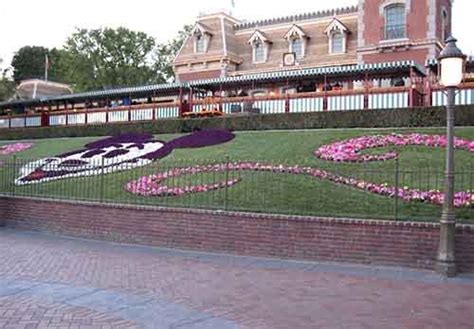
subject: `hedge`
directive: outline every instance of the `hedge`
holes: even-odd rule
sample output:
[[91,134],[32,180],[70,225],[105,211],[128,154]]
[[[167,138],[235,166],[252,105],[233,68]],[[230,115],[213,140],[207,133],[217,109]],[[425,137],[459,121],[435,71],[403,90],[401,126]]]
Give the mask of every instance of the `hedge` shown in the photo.
[[[69,137],[105,136],[129,132],[146,132],[155,134],[172,133],[185,133],[200,129],[219,128],[237,131],[260,130],[311,129],[334,128],[374,128],[397,127],[433,127],[446,125],[446,116],[445,109],[441,107],[432,107],[428,108],[419,108],[380,110],[339,111],[323,112],[277,114],[269,115],[235,115],[216,118],[188,119],[170,119],[147,122],[99,124],[95,125],[43,127],[38,128],[4,129],[0,130],[0,139],[4,140]],[[456,107],[456,126],[474,126],[474,105]]]

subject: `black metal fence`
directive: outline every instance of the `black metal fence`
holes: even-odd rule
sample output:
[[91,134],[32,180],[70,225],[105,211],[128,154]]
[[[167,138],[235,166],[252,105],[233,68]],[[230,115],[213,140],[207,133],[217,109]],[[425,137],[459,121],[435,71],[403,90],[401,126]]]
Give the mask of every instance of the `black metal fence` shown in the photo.
[[[123,159],[119,162],[103,159],[98,162],[78,160],[64,161],[55,157],[41,162],[14,158],[4,162],[0,169],[0,193],[4,195],[101,202],[108,203],[149,205],[156,206],[300,215],[398,220],[419,220],[436,221],[440,217],[443,185],[443,172],[426,168],[415,170],[406,170],[396,160],[389,166],[376,168],[364,165],[341,166],[339,170],[296,165],[289,162],[276,165],[265,162],[236,160],[225,158],[220,161],[184,161],[168,160],[150,163],[146,160],[141,163]],[[474,211],[472,193],[474,189],[474,170],[456,173],[457,206],[457,219],[462,222],[474,222]]]

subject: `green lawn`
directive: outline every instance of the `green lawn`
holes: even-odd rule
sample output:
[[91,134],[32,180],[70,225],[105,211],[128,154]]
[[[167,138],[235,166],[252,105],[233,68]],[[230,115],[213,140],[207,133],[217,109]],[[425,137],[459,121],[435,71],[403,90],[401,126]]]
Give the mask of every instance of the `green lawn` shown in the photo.
[[[8,164],[0,168],[0,190],[21,195],[37,195],[64,198],[89,199],[116,202],[222,209],[308,215],[392,219],[397,212],[399,219],[437,220],[442,207],[414,202],[410,203],[399,201],[397,208],[395,199],[376,195],[328,182],[301,176],[255,172],[229,172],[228,176],[242,178],[241,182],[231,188],[174,198],[136,197],[123,190],[126,183],[141,176],[171,167],[229,161],[246,161],[318,167],[342,175],[355,177],[369,181],[396,185],[396,161],[360,164],[335,164],[316,159],[313,153],[319,146],[343,139],[377,133],[388,134],[395,132],[417,132],[433,134],[444,134],[444,129],[414,129],[380,130],[347,129],[339,130],[284,131],[270,132],[240,132],[234,141],[220,146],[189,150],[176,150],[170,156],[144,168],[101,176],[72,179],[14,188],[11,182],[15,172]],[[400,154],[399,164],[400,172],[398,178],[400,186],[424,189],[442,189],[445,150],[420,147],[406,147],[397,149]],[[33,148],[17,155],[17,163],[82,148],[84,144],[99,138],[69,138],[64,139],[36,140]],[[470,152],[456,151],[457,190],[474,190],[474,158]],[[217,182],[225,179],[225,173],[202,174],[172,179],[166,184],[179,186],[199,182]],[[459,209],[456,214],[461,221],[474,223],[474,208]],[[474,128],[456,128],[456,136],[474,140]],[[171,140],[179,135],[159,135],[160,140]],[[379,153],[384,149],[369,151]],[[0,160],[12,161],[4,157]]]

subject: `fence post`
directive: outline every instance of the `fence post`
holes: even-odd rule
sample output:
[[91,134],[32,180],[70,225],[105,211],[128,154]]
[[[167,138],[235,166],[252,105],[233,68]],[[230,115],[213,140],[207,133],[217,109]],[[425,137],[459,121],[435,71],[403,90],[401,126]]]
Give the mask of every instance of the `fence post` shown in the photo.
[[399,158],[397,157],[395,161],[395,167],[396,165],[395,174],[395,201],[394,208],[395,206],[394,213],[394,220],[397,221],[398,221],[398,216],[399,216],[398,212],[399,196],[399,173],[400,175],[399,168]]
[[104,169],[104,157],[101,157],[101,166],[100,183],[100,203],[103,203],[104,199],[104,178],[105,174]]
[[12,188],[11,195],[14,197],[16,194],[16,187],[15,180],[17,169],[16,170],[17,157],[15,154],[13,157],[13,161],[12,165],[13,167],[12,174],[13,178],[12,183]]
[[225,195],[224,206],[224,210],[227,211],[228,209],[228,188],[229,170],[229,157],[227,154],[226,159],[226,163],[225,180]]

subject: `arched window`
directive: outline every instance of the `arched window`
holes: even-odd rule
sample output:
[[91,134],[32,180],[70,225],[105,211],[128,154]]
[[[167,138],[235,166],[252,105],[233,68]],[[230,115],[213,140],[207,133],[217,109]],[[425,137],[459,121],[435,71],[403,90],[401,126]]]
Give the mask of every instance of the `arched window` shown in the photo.
[[304,57],[303,44],[303,42],[301,38],[295,38],[291,40],[291,51],[295,53],[296,54],[296,58],[300,58]]
[[406,37],[406,10],[404,4],[394,4],[386,7],[384,13],[385,11],[385,29],[384,33],[385,39],[400,39]]
[[254,58],[254,62],[258,63],[260,62],[264,62],[265,60],[265,48],[263,42],[259,41],[256,41],[253,46]]
[[331,53],[343,53],[344,51],[344,37],[342,33],[338,32],[334,32],[331,36]]

